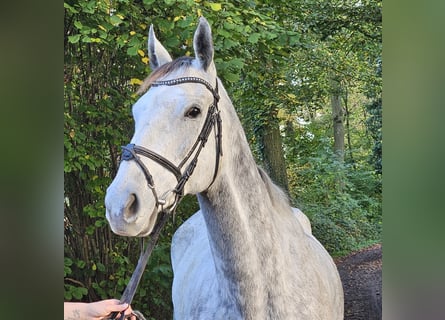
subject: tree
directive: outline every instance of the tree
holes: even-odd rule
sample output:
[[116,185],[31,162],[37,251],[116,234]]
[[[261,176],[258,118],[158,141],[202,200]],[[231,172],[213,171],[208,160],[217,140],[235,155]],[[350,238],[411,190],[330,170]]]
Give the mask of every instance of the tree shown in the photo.
[[345,143],[344,114],[344,110],[342,106],[342,93],[341,88],[340,81],[333,76],[331,79],[331,107],[332,111],[333,131],[334,144],[333,148],[334,154],[338,159],[339,161],[343,162],[344,158],[345,148]]
[[[378,187],[381,183],[380,177],[371,172],[367,161],[371,148],[372,140],[377,141],[364,125],[371,118],[365,107],[369,102],[365,100],[370,85],[373,89],[372,97],[378,97],[381,90],[381,82],[375,71],[375,66],[381,55],[381,1],[331,1],[302,1],[297,18],[297,29],[302,35],[302,46],[296,56],[297,61],[296,70],[291,74],[300,106],[297,111],[298,120],[294,131],[301,136],[289,136],[296,145],[287,151],[287,159],[292,159],[289,172],[292,194],[312,220],[314,233],[330,250],[339,251],[352,248],[365,239],[378,238],[381,222],[381,195]],[[378,132],[378,121],[372,130]],[[348,139],[345,145],[345,133]]]
[[381,55],[381,2],[372,0],[364,1],[332,1],[306,1],[302,3],[300,17],[302,22],[300,30],[311,44],[307,49],[308,59],[312,61],[311,68],[314,64],[314,59],[318,67],[313,70],[304,67],[299,72],[301,78],[317,78],[320,86],[325,86],[325,92],[330,92],[333,124],[334,141],[333,150],[342,159],[345,151],[344,142],[344,120],[348,115],[342,106],[342,100],[346,99],[347,87],[363,86],[376,78],[374,66]]
[[372,153],[369,159],[370,163],[374,166],[375,172],[380,175],[382,174],[382,107],[381,84],[382,71],[381,60],[378,60],[376,67],[376,77],[377,81],[371,82],[367,88],[366,94],[370,101],[366,106],[367,113],[369,114],[366,121],[366,125],[369,132],[373,139]]

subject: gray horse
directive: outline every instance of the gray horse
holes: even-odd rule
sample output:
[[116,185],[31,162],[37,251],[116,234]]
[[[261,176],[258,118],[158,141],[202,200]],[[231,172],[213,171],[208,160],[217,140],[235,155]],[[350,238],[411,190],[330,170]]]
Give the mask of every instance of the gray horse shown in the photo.
[[126,236],[146,236],[152,231],[161,210],[172,210],[183,194],[196,194],[201,208],[177,230],[173,238],[171,254],[174,274],[173,291],[174,317],[179,320],[198,319],[314,319],[337,320],[343,319],[343,291],[339,275],[331,257],[311,233],[309,220],[300,210],[291,208],[285,195],[255,163],[239,120],[229,97],[217,75],[213,59],[214,53],[210,26],[205,18],[200,18],[193,42],[195,58],[185,57],[174,60],[156,38],[151,26],[148,41],[150,62],[153,72],[139,89],[142,95],[133,107],[135,133],[126,151],[128,157],[137,161],[123,161],[114,180],[106,191],[106,216],[114,233]]

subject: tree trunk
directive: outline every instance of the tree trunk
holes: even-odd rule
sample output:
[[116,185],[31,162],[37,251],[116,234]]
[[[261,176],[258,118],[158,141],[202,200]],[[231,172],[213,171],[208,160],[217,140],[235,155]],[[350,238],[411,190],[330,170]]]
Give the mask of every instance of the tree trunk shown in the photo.
[[331,97],[331,103],[333,124],[334,144],[334,152],[340,161],[343,162],[344,160],[345,144],[344,135],[345,137],[344,122],[344,111],[341,104],[341,86],[338,80],[333,78],[331,81],[332,90]]
[[288,193],[289,190],[288,183],[286,166],[282,143],[282,138],[280,133],[279,122],[273,117],[274,120],[269,121],[267,125],[261,130],[262,154],[265,168],[273,181]]
[[346,89],[345,95],[343,100],[345,108],[344,107],[345,115],[346,134],[347,140],[347,144],[349,152],[350,162],[351,162],[354,169],[356,169],[355,161],[353,155],[353,151],[351,139],[350,121],[350,112],[348,108],[348,92]]

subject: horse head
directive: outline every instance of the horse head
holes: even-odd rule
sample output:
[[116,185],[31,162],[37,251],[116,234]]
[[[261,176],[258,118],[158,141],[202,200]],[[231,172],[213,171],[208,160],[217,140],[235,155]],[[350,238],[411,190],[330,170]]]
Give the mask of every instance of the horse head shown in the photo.
[[218,81],[213,58],[214,51],[210,26],[205,18],[201,17],[193,39],[195,58],[185,57],[174,60],[157,39],[151,25],[149,33],[148,46],[150,65],[153,71],[140,88],[142,95],[133,106],[132,111],[135,124],[135,131],[130,143],[124,147],[120,165],[116,176],[107,190],[105,201],[107,218],[113,231],[117,234],[125,236],[147,236],[153,229],[160,211],[173,211],[177,204],[184,194],[195,194],[206,190],[213,182],[218,170],[221,151],[221,121],[218,108]]

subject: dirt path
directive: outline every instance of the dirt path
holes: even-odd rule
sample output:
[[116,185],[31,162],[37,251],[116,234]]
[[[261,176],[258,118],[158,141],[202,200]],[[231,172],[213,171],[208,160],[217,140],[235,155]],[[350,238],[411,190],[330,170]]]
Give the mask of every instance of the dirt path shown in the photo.
[[345,299],[345,320],[382,320],[382,249],[380,243],[353,253],[348,256],[335,260],[343,284]]

